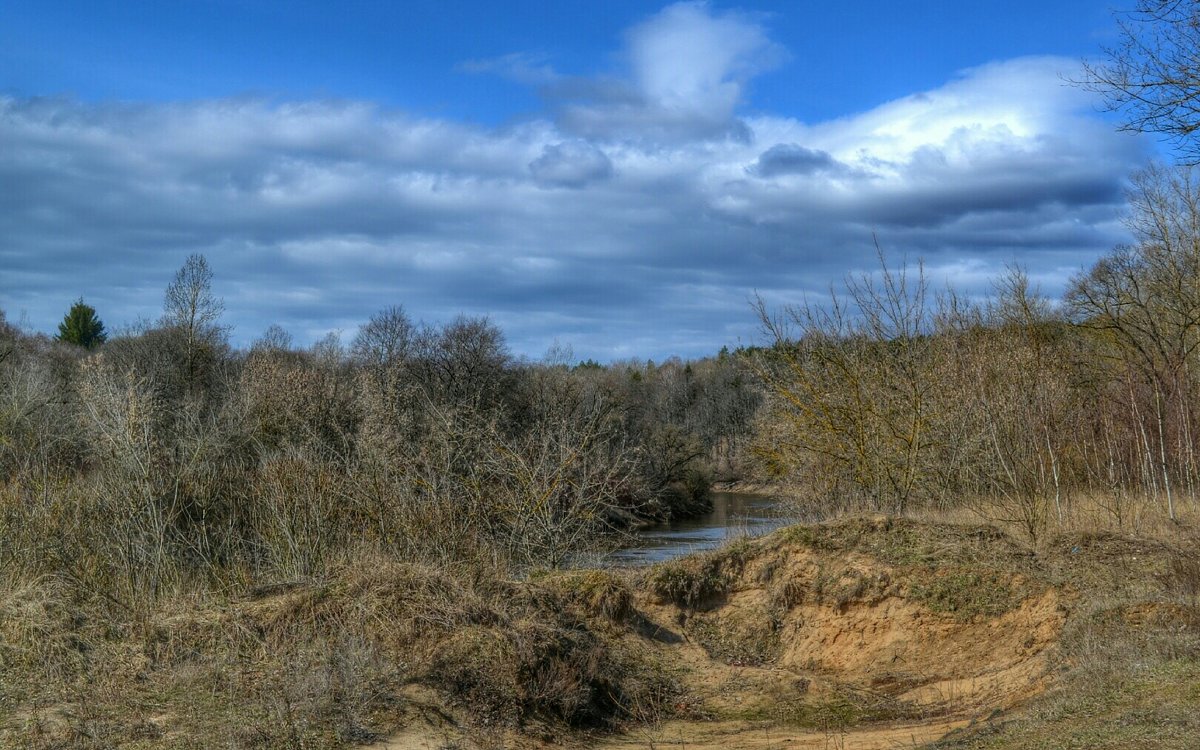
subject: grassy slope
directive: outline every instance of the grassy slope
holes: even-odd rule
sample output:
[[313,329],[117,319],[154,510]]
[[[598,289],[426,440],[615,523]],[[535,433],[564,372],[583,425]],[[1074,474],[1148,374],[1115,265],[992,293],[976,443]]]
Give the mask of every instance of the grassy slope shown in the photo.
[[963,750],[1064,750],[1080,748],[1142,748],[1190,750],[1200,746],[1200,550],[1195,544],[1171,545],[1108,534],[1064,536],[1053,541],[1044,559],[1056,579],[1079,590],[1079,606],[1062,638],[1058,679],[1052,688],[1017,714],[995,718],[937,743],[936,748]]
[[[901,600],[935,631],[972,637],[1049,586],[1063,591],[1071,603],[1058,646],[1046,652],[1054,679],[1048,692],[1015,709],[984,718],[936,745],[943,748],[1195,747],[1200,731],[1200,569],[1195,548],[1101,534],[1055,538],[1036,555],[992,528],[852,518],[819,526],[794,526],[768,538],[627,575],[592,571],[541,575],[516,583],[475,571],[441,571],[384,560],[364,560],[326,581],[231,598],[208,594],[170,603],[140,619],[123,619],[76,600],[49,580],[0,588],[0,748],[345,747],[377,740],[405,726],[448,727],[466,744],[486,746],[497,738],[552,744],[583,741],[586,732],[643,726],[664,720],[764,722],[795,729],[850,730],[895,721],[942,721],[947,714],[900,698],[903,675],[884,674],[884,687],[863,691],[826,673],[796,689],[797,662],[784,637],[808,620],[836,624],[839,617]],[[868,663],[854,679],[871,677]]]

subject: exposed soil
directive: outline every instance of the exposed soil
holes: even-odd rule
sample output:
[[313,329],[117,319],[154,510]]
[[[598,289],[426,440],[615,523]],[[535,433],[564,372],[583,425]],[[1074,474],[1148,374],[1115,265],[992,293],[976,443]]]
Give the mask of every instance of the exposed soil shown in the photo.
[[772,725],[757,725],[747,722],[670,722],[654,729],[632,732],[595,746],[599,748],[635,748],[684,747],[699,750],[731,750],[735,748],[818,748],[822,750],[892,750],[896,748],[913,747],[936,740],[967,724],[966,720],[948,719],[935,719],[926,721],[893,723],[862,728],[824,731],[798,730]]
[[321,581],[265,587],[243,596],[172,601],[125,631],[80,609],[54,580],[0,592],[0,747],[58,750],[69,748],[304,748],[326,750],[367,745],[382,750],[511,748],[809,748],[935,747],[947,750],[1195,749],[1200,717],[1200,538],[1138,539],[1108,532],[1078,533],[1045,539],[1036,552],[992,527],[861,517],[781,529],[773,535],[641,569],[541,571],[522,580],[476,568],[451,569],[365,555]]
[[[1039,580],[1001,536],[982,532],[946,540],[938,527],[911,525],[898,529],[885,519],[860,520],[818,532],[789,529],[717,552],[668,563],[642,573],[619,639],[670,666],[679,691],[671,715],[650,724],[631,722],[625,732],[567,739],[527,731],[487,735],[445,714],[416,715],[407,730],[376,746],[381,749],[467,747],[543,747],[567,745],[598,748],[647,747],[731,748],[889,748],[927,743],[981,719],[1010,710],[1046,688],[1049,659],[1066,620],[1068,596]],[[941,549],[955,549],[953,556],[938,559]]]

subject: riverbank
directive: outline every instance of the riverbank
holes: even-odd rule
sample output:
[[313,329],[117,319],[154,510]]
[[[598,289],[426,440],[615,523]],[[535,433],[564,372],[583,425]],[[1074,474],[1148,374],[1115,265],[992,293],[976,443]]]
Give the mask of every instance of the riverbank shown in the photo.
[[[814,746],[824,737],[843,747],[870,747],[905,737],[928,741],[954,730],[949,747],[1017,748],[1002,738],[1105,731],[1126,739],[1167,719],[1192,728],[1200,682],[1200,610],[1189,586],[1200,580],[1182,551],[1166,543],[1107,535],[1053,539],[1036,555],[1018,540],[988,527],[863,517],[787,529],[639,570],[547,572],[519,582],[465,570],[439,569],[364,558],[323,583],[296,584],[229,600],[183,600],[121,627],[89,620],[51,585],[4,590],[0,598],[3,679],[0,683],[0,747],[342,748],[377,742],[377,747],[644,747],[682,742],[693,747]],[[1170,733],[1157,747],[1190,747]],[[1053,717],[1027,707],[1065,706]],[[1084,705],[1104,705],[1104,713],[1082,714]]]
[[779,504],[775,497],[767,495],[720,491],[712,491],[710,495],[710,507],[708,512],[647,525],[634,531],[625,545],[603,557],[601,564],[621,566],[644,565],[660,562],[687,554],[713,549],[734,539],[759,536],[786,524],[787,517],[779,508]]
[[803,497],[804,491],[802,487],[793,483],[781,482],[774,482],[745,478],[723,481],[714,483],[712,489],[716,491],[769,496],[782,501],[795,501]]

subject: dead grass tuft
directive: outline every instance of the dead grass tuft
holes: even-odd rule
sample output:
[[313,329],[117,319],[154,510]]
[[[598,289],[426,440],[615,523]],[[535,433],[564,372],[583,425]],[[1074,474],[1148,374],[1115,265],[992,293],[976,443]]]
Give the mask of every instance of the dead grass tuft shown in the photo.
[[654,567],[648,574],[645,584],[664,602],[669,602],[686,609],[696,609],[710,606],[726,594],[742,572],[751,550],[751,543],[747,540],[738,540],[717,551],[696,554],[663,563]]
[[585,616],[601,618],[613,623],[625,622],[634,612],[633,590],[627,580],[616,572],[608,570],[581,570],[557,573],[540,578],[538,582],[563,597],[569,604],[577,607]]
[[31,671],[40,672],[48,678],[65,679],[77,674],[81,665],[81,654],[88,650],[91,636],[86,627],[88,623],[85,615],[71,604],[67,590],[51,576],[0,586],[0,675]]

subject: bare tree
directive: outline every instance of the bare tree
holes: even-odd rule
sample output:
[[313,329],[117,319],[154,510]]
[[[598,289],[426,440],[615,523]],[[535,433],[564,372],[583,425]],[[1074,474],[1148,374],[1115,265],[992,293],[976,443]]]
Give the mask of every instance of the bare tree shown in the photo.
[[755,306],[764,330],[773,344],[753,366],[767,388],[770,407],[786,433],[774,436],[764,460],[801,473],[826,487],[826,494],[865,501],[873,508],[902,512],[922,488],[923,466],[931,449],[935,360],[930,334],[934,316],[927,300],[927,281],[920,266],[914,278],[904,269],[889,269],[879,251],[880,271],[874,276],[865,274],[847,279],[845,297],[833,295],[826,307],[809,303],[786,308],[779,317],[769,312],[760,298]]
[[224,310],[224,302],[213,294],[212,287],[213,274],[204,256],[200,254],[192,254],[186,260],[165,292],[163,324],[178,331],[183,335],[185,377],[189,386],[193,386],[197,378],[203,350],[214,346],[222,340],[225,331],[218,322]]
[[1073,406],[1058,339],[1062,322],[1047,298],[1041,295],[1022,268],[1013,265],[995,282],[993,302],[984,310],[991,333],[972,348],[970,369],[972,401],[964,412],[974,417],[966,420],[975,427],[978,448],[969,467],[982,495],[982,508],[989,518],[1017,524],[1034,542],[1039,538],[1052,506],[1059,524],[1063,522],[1067,479],[1063,464],[1069,440],[1065,427]]
[[496,405],[504,389],[507,369],[511,360],[502,331],[486,317],[468,317],[460,315],[439,330],[424,328],[415,342],[418,362],[414,365],[414,374],[417,381],[435,399],[457,404]]
[[[1176,518],[1172,486],[1172,462],[1168,445],[1172,418],[1183,455],[1176,458],[1191,471],[1189,365],[1200,343],[1200,185],[1191,167],[1170,170],[1156,167],[1139,174],[1130,195],[1132,213],[1129,223],[1138,241],[1133,247],[1119,247],[1098,262],[1088,275],[1075,279],[1066,300],[1077,324],[1093,333],[1094,352],[1125,371],[1130,408],[1140,424],[1142,408],[1153,420],[1148,429],[1140,426],[1146,466],[1154,469],[1148,476],[1149,489],[1156,493],[1160,481],[1171,518]],[[1144,386],[1153,397],[1148,409],[1138,405],[1136,387]]]
[[1120,44],[1105,49],[1107,61],[1099,64],[1085,63],[1082,84],[1086,89],[1102,93],[1110,110],[1125,112],[1127,119],[1122,128],[1127,131],[1160,134],[1175,140],[1189,164],[1200,163],[1200,146],[1192,137],[1200,127],[1200,5],[1190,0],[1138,0],[1135,9],[1119,15]]
[[276,324],[271,324],[261,336],[252,343],[250,352],[289,352],[293,346],[293,337],[283,328]]
[[598,397],[556,404],[553,417],[543,422],[539,429],[509,438],[493,428],[486,433],[481,469],[488,474],[493,501],[499,505],[504,523],[501,535],[514,558],[527,564],[562,567],[578,552],[605,548],[611,542],[620,510],[630,511],[631,499],[642,494],[637,475],[636,450],[624,443],[609,416],[613,406]]
[[362,326],[352,344],[351,352],[355,361],[373,369],[386,370],[410,355],[415,344],[416,330],[402,306],[396,305],[381,310]]

